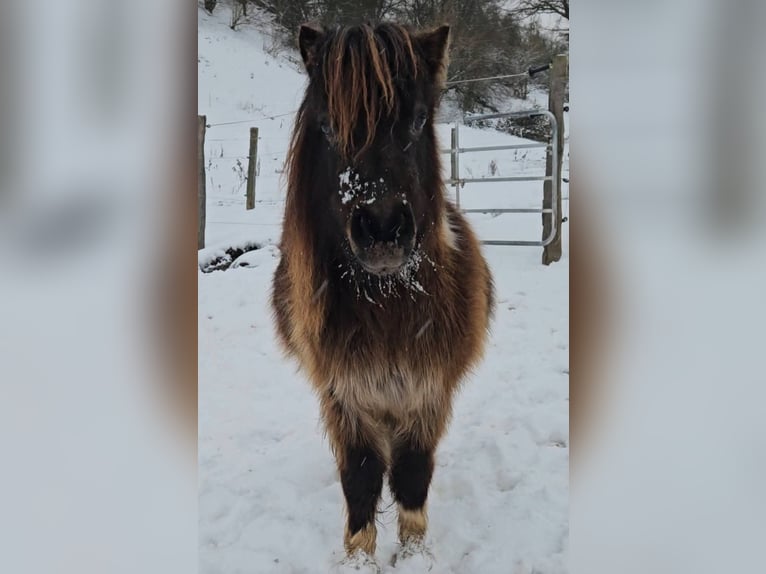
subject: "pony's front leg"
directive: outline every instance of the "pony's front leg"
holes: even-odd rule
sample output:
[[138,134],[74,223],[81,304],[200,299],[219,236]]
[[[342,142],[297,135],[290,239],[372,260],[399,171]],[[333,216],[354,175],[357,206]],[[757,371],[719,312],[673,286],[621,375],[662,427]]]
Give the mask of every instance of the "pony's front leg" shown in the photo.
[[326,426],[334,451],[346,502],[347,518],[343,545],[350,556],[360,550],[372,556],[376,549],[376,532],[375,520],[378,502],[381,495],[386,464],[380,440],[381,436],[374,423],[363,414],[342,404],[329,393],[322,402],[322,409]]
[[426,532],[427,524],[426,503],[430,484],[434,468],[434,453],[435,447],[425,447],[412,437],[405,437],[393,447],[389,484],[394,497],[398,505],[398,516],[399,538],[402,544],[422,542]]
[[360,550],[372,555],[376,552],[376,533],[375,518],[382,489],[385,464],[382,458],[375,448],[360,445],[348,444],[343,449],[343,456],[337,458],[343,491],[346,500],[347,512],[347,521],[344,539],[344,545],[349,556]]

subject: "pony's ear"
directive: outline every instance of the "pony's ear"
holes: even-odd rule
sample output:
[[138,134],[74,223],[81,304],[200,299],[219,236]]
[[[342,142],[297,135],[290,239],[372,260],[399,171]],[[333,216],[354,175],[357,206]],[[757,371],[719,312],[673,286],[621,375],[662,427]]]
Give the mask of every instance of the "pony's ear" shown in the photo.
[[316,62],[317,50],[320,43],[324,37],[325,33],[320,25],[311,23],[300,25],[298,41],[301,55],[306,69],[310,72]]
[[450,33],[450,27],[447,23],[435,29],[430,31],[420,33],[415,36],[415,40],[419,45],[424,55],[431,74],[436,80],[440,84],[445,80],[448,63],[448,52]]

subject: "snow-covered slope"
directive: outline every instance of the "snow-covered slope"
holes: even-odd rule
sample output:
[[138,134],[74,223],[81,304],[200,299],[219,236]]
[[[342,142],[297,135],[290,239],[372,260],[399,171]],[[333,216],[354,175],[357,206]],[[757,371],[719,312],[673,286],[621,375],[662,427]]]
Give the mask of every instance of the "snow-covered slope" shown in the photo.
[[[297,65],[264,53],[271,40],[254,29],[229,30],[227,8],[219,4],[213,16],[199,11],[199,110],[208,120],[206,155],[208,162],[207,246],[199,255],[203,261],[229,247],[255,242],[264,246],[241,257],[248,265],[199,276],[199,417],[200,549],[201,573],[314,573],[327,571],[342,557],[343,498],[335,466],[320,425],[315,397],[294,364],[284,359],[276,346],[268,303],[269,284],[276,265],[284,191],[281,171],[292,122],[306,80]],[[429,539],[436,561],[433,573],[563,573],[568,542],[568,252],[566,242],[564,260],[547,268],[540,264],[540,248],[485,247],[497,286],[498,306],[487,356],[458,397],[451,429],[437,451],[437,467],[429,500],[430,524]],[[462,207],[540,207],[541,182],[526,184],[468,184],[461,192]],[[474,177],[490,176],[493,160],[498,175],[543,173],[545,159],[539,150],[477,154],[461,158],[461,173]],[[539,215],[470,216],[481,238],[538,239],[541,233]],[[378,558],[386,572],[407,572],[406,566],[386,566],[396,546],[395,514],[388,493],[381,504]],[[256,208],[246,212],[244,203],[249,127],[260,129]],[[518,139],[496,132],[461,128],[462,145],[493,145]],[[444,147],[449,141],[449,125],[439,129]]]

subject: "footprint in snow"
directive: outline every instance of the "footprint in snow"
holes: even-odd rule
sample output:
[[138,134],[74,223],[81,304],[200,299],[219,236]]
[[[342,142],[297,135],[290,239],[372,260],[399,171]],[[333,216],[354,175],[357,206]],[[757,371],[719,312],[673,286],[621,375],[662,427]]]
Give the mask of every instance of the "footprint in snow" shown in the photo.
[[332,565],[330,572],[333,574],[382,574],[382,570],[373,556],[361,551],[357,551],[353,556],[346,556]]
[[387,569],[388,572],[399,574],[421,574],[433,571],[435,563],[435,558],[428,544],[422,541],[409,541],[399,547],[397,551],[392,557],[389,563],[392,569]]

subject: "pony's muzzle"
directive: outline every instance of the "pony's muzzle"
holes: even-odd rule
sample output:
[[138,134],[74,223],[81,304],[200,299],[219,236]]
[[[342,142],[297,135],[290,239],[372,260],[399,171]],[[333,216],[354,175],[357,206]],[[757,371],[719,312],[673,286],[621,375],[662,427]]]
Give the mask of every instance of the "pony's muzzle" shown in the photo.
[[368,272],[380,275],[386,275],[398,271],[406,262],[414,247],[416,227],[414,215],[410,206],[402,200],[392,204],[385,202],[378,202],[368,205],[362,205],[356,208],[351,216],[349,228],[349,238],[353,253]]

